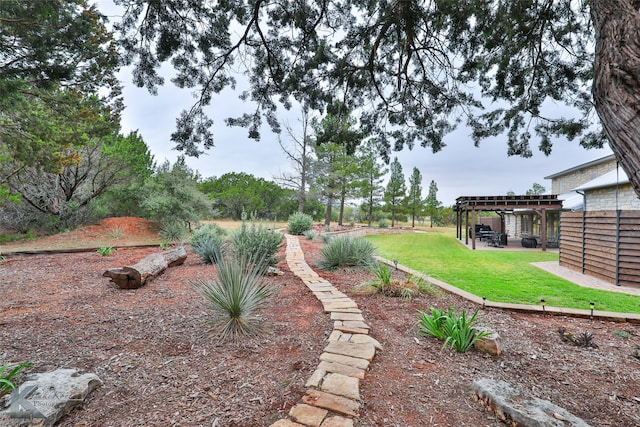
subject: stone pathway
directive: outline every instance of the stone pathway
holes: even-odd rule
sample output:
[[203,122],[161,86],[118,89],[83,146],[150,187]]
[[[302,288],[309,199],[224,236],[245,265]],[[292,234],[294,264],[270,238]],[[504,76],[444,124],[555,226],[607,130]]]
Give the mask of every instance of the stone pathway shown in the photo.
[[380,343],[369,335],[370,327],[365,321],[355,302],[313,271],[305,261],[297,236],[286,235],[287,242],[286,259],[290,270],[298,276],[323,305],[325,313],[329,313],[334,323],[334,328],[328,339],[328,343],[319,358],[317,368],[306,383],[307,390],[300,403],[291,408],[288,418],[279,420],[270,427],[353,427],[353,419],[359,416],[361,399],[359,385],[377,351],[382,349]]

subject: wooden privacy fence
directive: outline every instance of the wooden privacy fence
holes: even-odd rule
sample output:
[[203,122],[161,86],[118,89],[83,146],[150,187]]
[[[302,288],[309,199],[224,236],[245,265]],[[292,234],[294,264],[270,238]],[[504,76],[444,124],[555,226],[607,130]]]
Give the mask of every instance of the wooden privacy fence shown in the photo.
[[560,220],[560,265],[567,267],[621,286],[640,287],[640,211],[627,210],[609,211],[561,212]]

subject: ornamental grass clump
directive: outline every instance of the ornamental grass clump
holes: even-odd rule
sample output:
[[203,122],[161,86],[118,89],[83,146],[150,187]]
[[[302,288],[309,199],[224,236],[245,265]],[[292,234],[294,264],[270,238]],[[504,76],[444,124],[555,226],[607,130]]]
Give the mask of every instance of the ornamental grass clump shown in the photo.
[[313,223],[313,219],[310,215],[299,212],[297,212],[289,216],[288,221],[288,233],[294,235],[303,235],[307,231],[311,230]]
[[430,284],[420,277],[416,276],[410,275],[402,279],[396,279],[392,278],[392,271],[385,263],[376,263],[372,270],[375,276],[375,279],[368,281],[357,286],[357,289],[369,293],[379,293],[386,296],[393,297],[398,297],[408,300],[420,294],[428,294],[437,296],[441,295],[434,286]]
[[183,223],[176,221],[170,221],[166,222],[163,222],[160,227],[159,234],[160,239],[163,244],[170,245],[177,244],[183,241],[185,237],[188,233],[188,229]]
[[419,333],[423,335],[432,336],[440,340],[444,340],[443,349],[448,346],[459,352],[465,352],[469,350],[476,341],[491,334],[487,331],[480,331],[474,327],[477,320],[478,308],[471,316],[467,316],[466,310],[462,310],[460,316],[455,309],[449,308],[445,311],[440,310],[435,308],[431,308],[431,314],[421,311],[418,312],[419,325]]
[[367,267],[374,264],[374,260],[373,255],[375,251],[375,246],[367,240],[345,236],[334,237],[326,246],[321,249],[321,258],[317,265],[324,270],[332,270],[338,267],[359,266]]
[[218,261],[218,257],[223,251],[225,245],[224,230],[215,224],[206,224],[195,230],[190,241],[192,251],[198,255],[205,264],[216,264]]
[[219,252],[215,276],[212,280],[200,280],[192,282],[193,286],[206,300],[213,314],[213,332],[221,342],[231,341],[236,343],[244,339],[254,337],[263,332],[263,320],[255,315],[259,308],[265,304],[268,298],[274,294],[275,288],[269,286],[263,273],[265,269],[266,260],[258,258],[226,256]]

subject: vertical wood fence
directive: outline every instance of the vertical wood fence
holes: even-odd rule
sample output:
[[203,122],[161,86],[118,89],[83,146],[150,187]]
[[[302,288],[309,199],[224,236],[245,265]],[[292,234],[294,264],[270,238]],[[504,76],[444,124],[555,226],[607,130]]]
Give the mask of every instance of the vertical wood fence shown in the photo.
[[640,211],[628,210],[622,211],[611,211],[562,212],[560,220],[560,265],[567,267],[621,286],[640,287]]

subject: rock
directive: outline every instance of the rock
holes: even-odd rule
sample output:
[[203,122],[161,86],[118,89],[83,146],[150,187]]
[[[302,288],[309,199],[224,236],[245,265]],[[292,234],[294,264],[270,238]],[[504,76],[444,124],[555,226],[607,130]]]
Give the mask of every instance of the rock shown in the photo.
[[506,382],[487,379],[482,379],[473,382],[472,387],[475,393],[475,397],[483,403],[508,425],[514,427],[590,427],[583,420],[573,415],[566,410],[548,401],[533,397]]
[[274,267],[269,266],[267,270],[267,276],[279,276],[284,275],[284,272]]
[[29,426],[48,427],[52,426],[65,415],[82,403],[89,393],[103,383],[95,374],[81,374],[75,369],[58,369],[58,370],[46,373],[35,374],[13,391],[9,400],[9,406],[0,413],[0,424],[4,427],[24,427]]
[[490,334],[479,339],[474,343],[474,347],[478,350],[482,352],[490,354],[494,356],[499,356],[502,350],[501,339],[500,335],[496,332],[487,328],[480,327],[476,327],[476,332],[486,332]]

